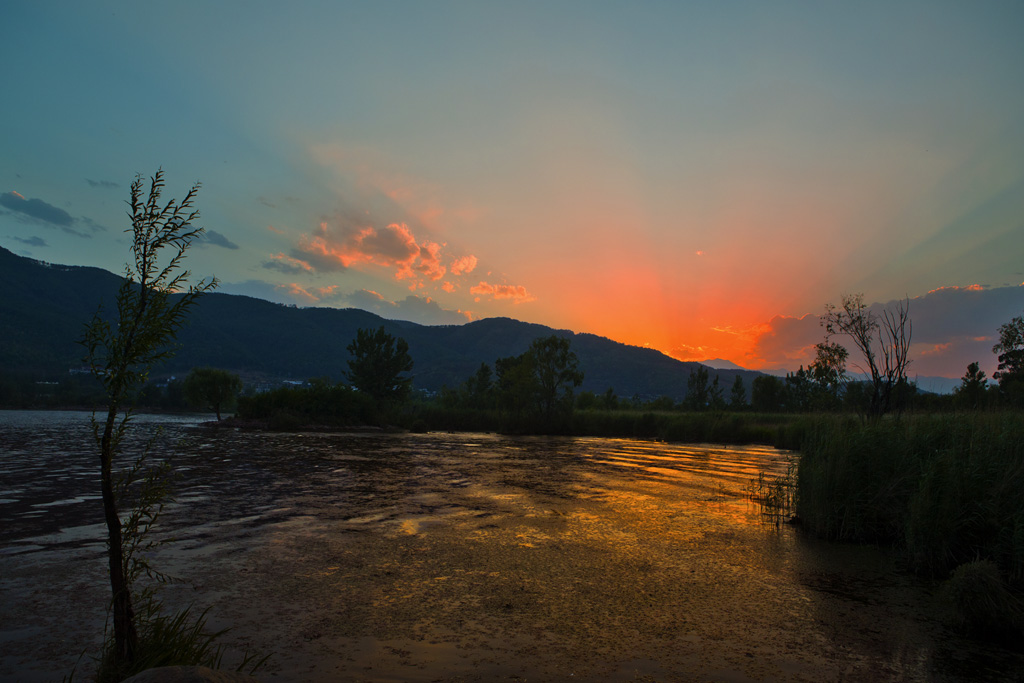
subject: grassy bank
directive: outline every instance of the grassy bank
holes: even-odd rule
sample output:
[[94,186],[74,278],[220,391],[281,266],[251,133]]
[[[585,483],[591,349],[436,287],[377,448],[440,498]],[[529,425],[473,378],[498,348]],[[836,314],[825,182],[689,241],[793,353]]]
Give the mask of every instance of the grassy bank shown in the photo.
[[816,418],[808,415],[713,412],[648,411],[627,409],[607,410],[576,410],[563,421],[553,425],[524,418],[514,420],[496,410],[442,407],[436,404],[422,404],[401,418],[402,426],[420,431],[476,431],[521,434],[539,434],[552,433],[571,436],[592,436],[616,438],[639,438],[674,442],[740,444],[763,444],[792,449],[798,448]]
[[821,417],[810,426],[802,440],[797,479],[798,513],[809,531],[830,539],[891,544],[905,549],[913,569],[941,577],[963,564],[979,560],[990,561],[1014,583],[1024,583],[1024,413],[1008,412],[909,416],[865,422],[855,418]]

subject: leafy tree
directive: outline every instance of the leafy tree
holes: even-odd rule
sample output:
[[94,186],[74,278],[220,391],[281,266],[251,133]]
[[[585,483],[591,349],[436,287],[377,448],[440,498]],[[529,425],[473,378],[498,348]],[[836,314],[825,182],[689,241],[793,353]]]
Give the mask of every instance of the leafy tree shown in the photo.
[[753,409],[759,412],[779,412],[784,408],[785,386],[780,378],[770,375],[761,375],[752,380],[751,401]]
[[720,385],[718,373],[714,378],[708,392],[709,400],[709,406],[714,410],[720,410],[724,409],[726,404],[724,398],[723,389]]
[[476,373],[466,380],[465,387],[468,402],[470,407],[479,408],[487,408],[493,406],[493,394],[494,392],[493,373],[489,365],[482,362]]
[[1016,404],[1024,402],[1024,316],[1018,316],[998,328],[999,342],[993,346],[993,353],[998,354],[998,365],[997,372],[992,377],[998,381],[1001,396],[1012,403]]
[[609,410],[616,410],[619,406],[619,400],[612,387],[608,387],[608,388],[601,398],[601,404],[604,409]]
[[571,341],[567,338],[552,335],[548,337],[535,339],[528,350],[519,356],[498,359],[495,364],[500,407],[508,412],[518,421],[531,416],[541,419],[543,429],[555,429],[571,414],[573,406],[573,390],[582,383],[583,377],[576,354],[571,349]]
[[833,342],[827,341],[816,344],[816,359],[808,368],[811,380],[815,383],[814,397],[812,402],[816,407],[826,409],[834,409],[840,405],[842,393],[847,381],[846,364],[849,354],[845,347]]
[[595,408],[598,404],[598,398],[592,391],[581,391],[576,395],[575,402],[575,407],[580,410],[590,410]]
[[500,408],[508,413],[518,422],[538,410],[540,389],[535,370],[535,357],[528,351],[518,356],[497,359],[495,363],[497,378],[498,404]]
[[973,362],[968,365],[965,373],[961,380],[961,385],[954,390],[957,402],[966,407],[975,409],[980,407],[984,397],[987,386],[986,373],[980,369],[979,363]]
[[699,365],[690,372],[687,383],[687,391],[685,399],[686,405],[692,410],[701,411],[706,409],[708,405],[710,396],[709,389],[709,375],[708,370],[704,365]]
[[653,399],[646,404],[646,409],[652,411],[670,411],[676,409],[676,404],[672,397],[666,395],[662,395],[654,399]]
[[238,375],[224,370],[207,367],[193,368],[185,378],[183,386],[184,392],[187,402],[195,408],[212,410],[216,413],[218,422],[221,418],[221,410],[231,405],[236,399],[242,388],[242,382]]
[[573,390],[582,383],[583,377],[576,354],[571,349],[571,342],[567,337],[551,336],[533,340],[529,353],[533,354],[535,361],[535,369],[539,386],[539,401],[542,415],[549,419],[553,418],[559,413],[570,412],[573,404]]
[[732,409],[736,410],[740,410],[747,406],[746,391],[744,385],[743,380],[741,375],[736,375],[730,391],[730,397],[729,404]]
[[893,308],[885,308],[880,317],[871,311],[864,301],[862,294],[842,296],[840,307],[828,303],[822,323],[826,330],[827,342],[834,335],[844,334],[850,337],[862,355],[866,366],[865,370],[870,376],[872,390],[869,411],[871,415],[879,416],[894,408],[894,393],[900,385],[906,383],[906,372],[910,361],[908,356],[912,333],[912,326],[909,316],[909,300],[901,301]]
[[116,296],[116,310],[114,324],[98,310],[85,330],[81,343],[86,349],[85,361],[103,386],[107,403],[105,419],[92,414],[93,433],[99,452],[102,500],[107,531],[108,566],[112,595],[111,610],[114,635],[113,666],[128,671],[135,661],[139,640],[131,587],[143,561],[135,555],[140,537],[155,517],[150,499],[123,517],[119,507],[128,484],[140,470],[142,459],[117,483],[111,468],[119,453],[132,416],[132,405],[139,389],[145,384],[152,366],[174,354],[172,342],[198,296],[216,286],[216,279],[189,285],[190,272],[181,268],[186,251],[204,229],[193,225],[199,214],[192,206],[200,185],[194,185],[180,203],[172,200],[163,205],[160,200],[164,184],[162,170],[151,177],[147,199],[143,200],[143,179],[139,175],[131,185],[129,207],[132,261],[126,265],[124,278]]
[[369,395],[380,405],[400,403],[409,396],[412,379],[401,375],[411,371],[414,363],[408,353],[408,345],[405,339],[392,337],[382,326],[376,331],[358,329],[356,339],[346,347],[352,356],[348,363],[349,369],[345,376],[356,389]]
[[796,373],[787,373],[785,380],[785,407],[791,411],[801,412],[809,410],[812,402],[813,386],[810,373],[801,365]]

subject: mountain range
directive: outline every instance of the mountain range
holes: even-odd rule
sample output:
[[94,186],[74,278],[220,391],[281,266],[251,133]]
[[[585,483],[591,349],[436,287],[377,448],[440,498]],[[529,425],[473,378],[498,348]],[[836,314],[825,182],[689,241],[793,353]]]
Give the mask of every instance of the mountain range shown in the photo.
[[[389,320],[361,309],[300,308],[247,297],[213,292],[202,296],[189,314],[188,324],[178,333],[179,351],[153,376],[184,375],[195,366],[211,366],[239,373],[247,382],[293,380],[326,377],[341,379],[349,357],[347,347],[360,328],[384,328],[392,335],[406,339],[413,361],[414,388],[431,391],[458,386],[482,364],[524,352],[534,339],[554,334],[569,338],[585,375],[581,389],[601,393],[611,387],[619,396],[647,399],[665,395],[679,401],[685,396],[688,377],[700,364],[679,361],[653,349],[630,346],[591,334],[572,332],[506,318],[488,318],[460,325],[428,326],[400,320]],[[18,255],[0,246],[0,368],[51,377],[82,366],[83,349],[76,341],[99,306],[112,311],[121,277],[99,268],[50,264]],[[717,375],[725,396],[739,374],[748,393],[753,379],[762,373],[736,368],[708,369],[712,378]]]

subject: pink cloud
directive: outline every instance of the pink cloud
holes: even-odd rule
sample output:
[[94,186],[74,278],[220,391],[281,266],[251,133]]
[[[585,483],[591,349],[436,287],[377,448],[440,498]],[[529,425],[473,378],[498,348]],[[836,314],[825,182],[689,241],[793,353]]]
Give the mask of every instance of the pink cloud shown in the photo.
[[441,286],[442,290],[448,293],[452,293],[456,290],[456,286],[449,281],[445,281]]
[[441,246],[436,243],[426,242],[419,247],[419,258],[417,263],[410,262],[401,269],[396,275],[396,279],[405,279],[419,273],[435,281],[440,279],[446,274],[446,268],[440,263],[440,254]]
[[313,268],[308,262],[298,259],[290,257],[282,253],[270,254],[270,260],[263,264],[264,268],[277,270],[288,273],[313,272]]
[[476,268],[478,261],[476,257],[472,255],[470,255],[454,260],[450,266],[451,274],[456,275],[467,274],[472,272]]
[[470,292],[478,297],[483,296],[489,296],[494,300],[510,299],[517,304],[535,301],[536,297],[528,293],[524,286],[518,285],[519,286],[510,285],[497,285],[491,284],[481,281],[478,285],[471,287]]
[[350,218],[340,218],[339,222],[348,225],[332,225],[323,221],[314,233],[303,237],[294,253],[320,271],[334,271],[364,264],[391,269],[396,280],[413,279],[417,280],[409,289],[421,288],[420,277],[436,281],[446,276],[447,268],[442,263],[442,245],[431,241],[418,242],[407,224],[392,223],[383,228],[355,224]]
[[332,298],[336,293],[338,285],[333,285],[325,287],[307,289],[297,283],[287,283],[289,284],[278,285],[277,289],[287,292],[292,297],[297,300],[307,303],[316,303],[326,298]]

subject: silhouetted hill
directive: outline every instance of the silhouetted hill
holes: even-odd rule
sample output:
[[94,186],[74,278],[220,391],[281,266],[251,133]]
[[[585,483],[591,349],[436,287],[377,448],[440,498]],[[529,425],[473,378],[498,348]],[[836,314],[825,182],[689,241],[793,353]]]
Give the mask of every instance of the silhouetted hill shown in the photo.
[[[340,380],[347,365],[347,347],[359,328],[385,327],[391,334],[407,339],[414,362],[414,387],[429,390],[460,384],[484,362],[492,365],[497,358],[521,354],[535,338],[552,334],[570,337],[586,377],[582,388],[599,393],[611,387],[623,397],[685,396],[687,379],[695,363],[681,363],[655,350],[629,346],[590,334],[578,334],[505,318],[484,319],[457,326],[426,326],[404,321],[387,320],[360,309],[295,308],[245,296],[214,293],[203,296],[190,315],[189,323],[178,336],[181,348],[171,361],[157,369],[159,375],[182,375],[195,366],[208,365],[237,372],[247,379],[304,379],[327,376]],[[53,375],[81,365],[83,349],[75,342],[100,303],[111,310],[121,277],[97,268],[54,265],[18,256],[0,246],[0,369]],[[710,370],[712,378],[717,374],[726,397],[737,373],[742,375],[748,392],[752,381],[759,373],[745,370]]]

